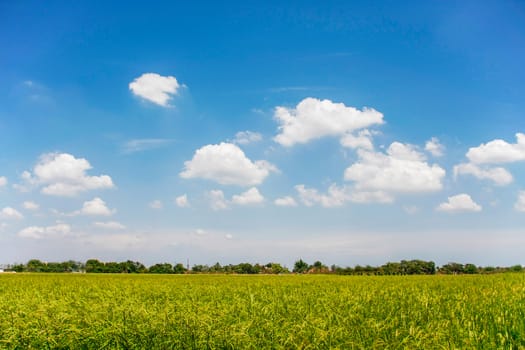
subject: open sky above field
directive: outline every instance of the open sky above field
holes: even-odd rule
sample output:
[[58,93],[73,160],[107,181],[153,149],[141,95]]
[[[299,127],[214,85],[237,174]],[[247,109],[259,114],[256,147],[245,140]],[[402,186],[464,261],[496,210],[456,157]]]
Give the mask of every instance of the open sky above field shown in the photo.
[[488,265],[525,264],[525,5],[522,1],[290,2],[99,2],[87,1],[65,2],[0,2],[0,263],[21,262],[31,258],[53,261],[66,259],[137,260],[144,262],[225,263],[278,261],[289,265],[299,258],[343,265],[380,264],[387,261],[418,258],[444,263],[454,261]]

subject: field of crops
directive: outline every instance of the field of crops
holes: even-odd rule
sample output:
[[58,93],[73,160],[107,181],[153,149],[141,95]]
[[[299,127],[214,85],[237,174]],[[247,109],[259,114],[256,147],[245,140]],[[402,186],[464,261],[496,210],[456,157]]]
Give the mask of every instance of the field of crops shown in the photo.
[[165,275],[0,274],[0,348],[19,349],[71,348],[98,349],[106,348],[139,349],[399,349],[525,349],[525,274],[512,274],[461,276],[299,276]]

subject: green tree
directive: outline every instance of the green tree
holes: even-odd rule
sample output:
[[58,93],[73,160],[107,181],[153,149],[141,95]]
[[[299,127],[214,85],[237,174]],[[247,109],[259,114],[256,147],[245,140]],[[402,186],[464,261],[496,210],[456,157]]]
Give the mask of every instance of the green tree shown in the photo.
[[182,263],[177,263],[173,268],[173,273],[178,274],[182,274],[186,273],[186,269]]
[[33,260],[29,260],[26,265],[26,271],[31,272],[45,272],[46,267],[44,263],[39,260],[35,259],[31,259]]
[[305,273],[307,272],[309,268],[309,264],[305,262],[301,259],[300,259],[294,263],[294,267],[293,272],[296,273]]
[[509,271],[514,272],[521,272],[523,271],[523,267],[520,265],[514,265],[509,268]]
[[149,273],[158,274],[169,274],[174,273],[173,267],[171,264],[167,263],[162,263],[164,264],[156,264],[150,267],[149,269]]
[[477,269],[476,265],[468,263],[467,265],[466,263],[463,270],[465,274],[474,274],[478,273],[478,267]]
[[464,273],[464,268],[463,264],[452,262],[449,263],[444,265],[439,269],[440,274],[441,273],[448,274],[459,274]]
[[87,273],[98,273],[105,272],[105,268],[104,263],[103,263],[98,260],[94,259],[90,259],[86,261],[85,265],[85,269]]

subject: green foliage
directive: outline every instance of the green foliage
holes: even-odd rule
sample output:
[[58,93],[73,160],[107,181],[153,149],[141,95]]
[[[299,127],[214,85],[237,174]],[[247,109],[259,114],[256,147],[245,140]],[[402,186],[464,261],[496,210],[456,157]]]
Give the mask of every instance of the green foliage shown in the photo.
[[[142,273],[165,274],[201,273],[214,274],[280,274],[289,273],[288,269],[277,263],[272,262],[265,265],[258,264],[242,263],[235,265],[231,264],[223,266],[218,262],[211,266],[205,265],[194,265],[190,271],[185,268],[183,264],[178,263],[174,266],[168,263],[155,264],[148,269],[142,263],[129,260],[124,262],[101,262],[95,259],[90,259],[84,264],[74,261],[58,262],[43,262],[33,258],[25,264],[7,265],[5,271],[26,272],[76,272],[99,273]],[[329,268],[320,261],[315,261],[312,266],[301,259],[295,262],[293,272],[298,273],[322,274],[357,275],[417,275],[448,274],[487,274],[509,272],[523,272],[523,268],[520,264],[509,267],[477,267],[473,264],[448,263],[438,268],[433,261],[413,260],[403,260],[399,262],[389,262],[383,265],[376,267],[368,265],[364,266],[358,265],[354,267],[340,267],[334,264]]]
[[379,267],[375,267],[368,265],[364,266],[357,265],[353,268],[348,267],[346,268],[341,268],[336,266],[332,266],[331,270],[338,274],[347,275],[431,275],[436,273],[435,263],[433,261],[413,260],[408,261],[403,259],[401,262],[389,262]]
[[309,267],[309,265],[301,259],[294,263],[294,267],[293,272],[296,273],[304,273],[308,271]]
[[305,275],[268,276],[208,275],[85,274],[6,274],[0,275],[0,349],[279,349],[525,349],[525,279],[523,274],[471,275],[453,276],[347,276]]
[[478,273],[478,268],[473,264],[465,264],[464,268],[463,270],[465,274],[474,274]]
[[158,274],[169,274],[174,273],[172,265],[168,263],[165,263],[161,264],[156,264],[150,267],[149,269],[149,273]]
[[182,274],[186,273],[186,269],[182,263],[177,263],[173,268],[173,273],[178,274]]

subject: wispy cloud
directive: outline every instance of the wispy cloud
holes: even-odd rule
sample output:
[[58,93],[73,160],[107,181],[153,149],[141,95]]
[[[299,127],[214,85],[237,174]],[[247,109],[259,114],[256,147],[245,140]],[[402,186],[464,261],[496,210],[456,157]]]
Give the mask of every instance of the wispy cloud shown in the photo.
[[173,141],[172,139],[152,138],[148,138],[144,139],[134,139],[127,141],[121,145],[121,149],[122,153],[126,154],[130,154],[150,150],[160,148],[166,146]]
[[298,91],[302,91],[309,90],[310,88],[306,86],[285,86],[281,87],[276,87],[267,89],[271,92],[275,92],[277,93],[279,92]]

